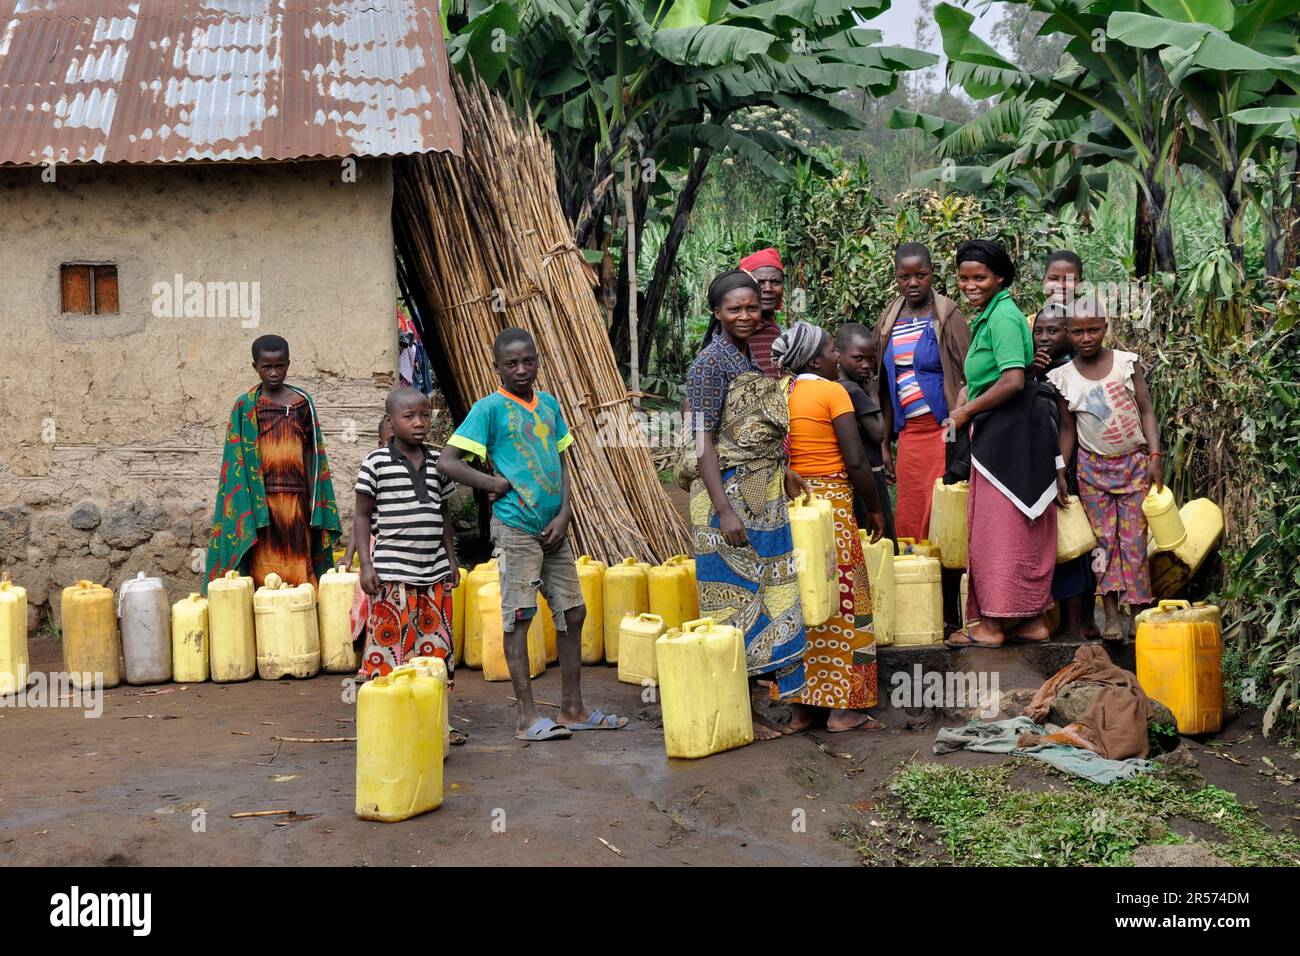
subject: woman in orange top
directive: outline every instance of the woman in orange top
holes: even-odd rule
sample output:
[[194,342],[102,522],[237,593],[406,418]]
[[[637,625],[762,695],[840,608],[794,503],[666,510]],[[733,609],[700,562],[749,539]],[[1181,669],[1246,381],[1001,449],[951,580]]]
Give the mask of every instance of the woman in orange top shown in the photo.
[[838,607],[824,624],[808,629],[805,656],[805,688],[793,702],[792,730],[809,730],[824,721],[828,731],[873,730],[883,726],[865,711],[877,705],[877,681],[871,599],[866,567],[854,511],[854,489],[867,505],[872,541],[884,534],[885,522],[874,479],[859,433],[850,397],[838,380],[838,352],[828,332],[801,321],[774,340],[772,351],[774,362],[793,377],[788,382],[790,468],[805,479],[817,496],[829,499],[834,509],[838,575]]

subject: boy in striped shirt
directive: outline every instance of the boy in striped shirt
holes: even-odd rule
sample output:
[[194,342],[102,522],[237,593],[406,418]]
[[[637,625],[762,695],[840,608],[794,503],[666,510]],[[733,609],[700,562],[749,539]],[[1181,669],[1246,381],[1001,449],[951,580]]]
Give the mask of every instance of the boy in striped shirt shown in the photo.
[[[424,444],[433,418],[427,397],[412,387],[397,387],[389,391],[384,409],[393,434],[388,444],[371,452],[363,461],[357,478],[353,540],[361,565],[360,586],[372,599],[358,680],[387,674],[414,656],[432,656],[444,659],[450,678],[453,672],[452,637],[452,592],[459,575],[446,507],[455,484],[437,471],[438,452]],[[371,550],[372,523],[376,541]]]

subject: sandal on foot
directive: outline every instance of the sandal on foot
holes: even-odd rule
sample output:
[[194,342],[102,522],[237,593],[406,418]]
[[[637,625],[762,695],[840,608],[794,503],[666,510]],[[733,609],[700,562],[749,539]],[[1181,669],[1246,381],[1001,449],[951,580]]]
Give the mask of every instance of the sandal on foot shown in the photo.
[[566,724],[569,730],[574,731],[597,730],[614,730],[621,729],[627,725],[630,719],[612,714],[605,714],[600,708],[596,708],[591,711],[587,720]]
[[453,728],[450,730],[449,739],[450,744],[454,746],[461,745],[467,742],[468,737],[467,733]]
[[982,647],[995,648],[1003,646],[1003,642],[992,643],[978,640],[971,635],[968,628],[963,628],[949,636],[943,643],[949,648],[976,647]]
[[549,717],[539,717],[524,732],[515,734],[516,739],[531,741],[544,741],[568,738],[572,736],[570,729],[557,723]]
[[835,733],[859,731],[878,731],[884,729],[884,724],[869,715],[863,715],[863,719],[858,723],[852,726],[842,727],[831,727],[828,722],[826,729],[828,733]]

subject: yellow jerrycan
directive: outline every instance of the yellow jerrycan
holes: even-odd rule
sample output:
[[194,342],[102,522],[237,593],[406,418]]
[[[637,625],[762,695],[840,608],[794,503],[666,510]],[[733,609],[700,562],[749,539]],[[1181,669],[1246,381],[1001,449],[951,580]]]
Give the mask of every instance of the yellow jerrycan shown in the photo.
[[0,584],[0,696],[16,693],[27,686],[30,669],[27,628],[28,607],[26,589],[13,584],[6,572]]
[[605,597],[604,593],[606,566],[603,562],[584,554],[575,561],[582,595],[586,610],[581,639],[582,663],[597,663],[603,658],[608,624],[605,612]]
[[458,664],[463,660],[464,640],[465,635],[466,585],[468,573],[464,568],[458,568],[458,583],[453,587],[452,596],[452,624],[453,646],[453,663]]
[[831,586],[838,571],[833,557],[834,549],[833,529],[831,540],[826,541],[826,524],[822,509],[815,503],[822,500],[805,495],[791,504],[789,510],[795,563],[804,623],[809,627],[821,625],[827,621],[833,612],[833,601],[838,589]]
[[329,673],[356,673],[359,663],[353,640],[351,614],[356,592],[359,587],[359,574],[350,571],[340,564],[338,568],[326,571],[319,579],[318,620],[322,669]]
[[1091,526],[1085,509],[1077,495],[1069,495],[1067,507],[1057,509],[1057,555],[1056,560],[1058,564],[1078,558],[1094,550],[1099,543]]
[[941,643],[943,639],[943,607],[940,563],[936,558],[912,554],[895,556],[893,563],[894,583],[894,644],[901,646],[927,645]]
[[548,667],[558,661],[557,633],[552,612],[548,603],[539,588],[537,596],[537,610],[530,623],[530,643],[535,637],[533,630],[539,631],[545,651],[545,662]]
[[1184,504],[1178,513],[1186,532],[1186,539],[1172,551],[1160,551],[1152,540],[1148,552],[1153,594],[1158,597],[1174,597],[1200,568],[1223,533],[1224,526],[1222,510],[1208,498],[1198,498]]
[[889,646],[894,644],[895,617],[894,606],[895,582],[894,573],[894,542],[883,535],[880,540],[872,545],[868,531],[860,530],[859,534],[868,571],[876,643],[880,646]]
[[690,583],[693,614],[691,615],[691,619],[697,619],[700,615],[699,611],[698,590],[698,586],[696,570],[696,562],[694,558],[683,555],[673,556],[680,558],[682,566],[686,569],[688,574]]
[[320,641],[314,588],[309,582],[294,587],[287,584],[275,573],[266,575],[263,586],[254,592],[254,612],[256,628],[257,670],[260,679],[275,680],[285,676],[305,678],[315,675],[320,670]]
[[929,528],[932,539],[939,549],[939,556],[942,566],[947,569],[964,570],[967,564],[968,533],[967,514],[969,484],[965,480],[946,486],[939,477],[934,484]]
[[64,666],[74,687],[92,686],[101,674],[104,688],[116,687],[122,681],[121,646],[117,622],[115,594],[112,590],[88,580],[83,580],[62,590],[61,619]]
[[969,594],[968,585],[968,573],[963,573],[960,580],[959,592],[960,610],[960,617],[963,629],[967,626],[968,622],[967,609],[967,603]]
[[441,806],[443,796],[443,765],[446,731],[440,715],[446,713],[446,684],[420,669],[407,665],[362,684],[357,699],[356,815],[363,819],[390,822],[401,821]]
[[918,540],[908,537],[899,537],[897,541],[900,555],[915,555],[940,559],[940,547],[927,539]]
[[495,558],[478,565],[470,571],[465,586],[466,596],[464,626],[465,633],[463,651],[465,665],[472,669],[480,669],[482,665],[482,617],[479,610],[478,599],[482,587],[489,583],[498,583],[499,595],[499,566]]
[[[610,663],[617,663],[619,652],[619,631],[625,614],[639,614],[649,611],[649,564],[629,557],[607,568],[604,573],[603,615],[604,619],[603,640],[603,658]],[[596,648],[594,659],[589,659],[589,649],[584,639],[582,660],[584,664],[597,663],[601,660],[600,648]]]
[[742,633],[735,627],[715,624],[706,618],[686,623],[676,636],[664,635],[656,641],[656,651],[666,753],[669,757],[699,758],[749,744],[754,740],[747,677],[747,660]]
[[441,658],[430,656],[419,656],[410,659],[407,663],[422,673],[429,675],[440,681],[448,689],[448,693],[442,695],[438,718],[441,725],[444,729],[444,742],[443,759],[446,760],[450,752],[449,694],[449,685],[450,680],[446,664]]
[[252,578],[232,570],[208,583],[208,597],[210,669],[212,681],[222,683],[248,680],[256,674],[256,645],[253,603],[254,583]]
[[1173,712],[1181,735],[1197,735],[1218,731],[1222,726],[1223,694],[1221,662],[1222,646],[1218,608],[1210,605],[1192,609],[1186,601],[1161,600],[1153,613],[1143,615],[1137,626],[1135,650],[1137,678],[1148,696],[1164,704]]
[[1174,496],[1168,485],[1163,485],[1158,491],[1153,484],[1142,502],[1142,510],[1158,551],[1173,551],[1185,542],[1187,533],[1176,505]]
[[[662,565],[649,568],[648,576],[649,612],[662,618],[665,628],[680,628],[684,622],[698,617],[693,576],[685,564],[685,558],[679,555],[668,558]],[[618,653],[621,654],[621,630]]]
[[209,647],[209,601],[197,593],[193,593],[173,605],[171,614],[172,678],[176,683],[200,683],[208,680],[210,676]]
[[626,614],[620,628],[620,655],[618,663],[618,681],[643,686],[653,686],[657,684],[658,675],[656,655],[656,641],[668,631],[662,617],[653,613],[643,613],[638,615]]
[[[495,580],[479,588],[477,600],[481,623],[480,627],[483,679],[487,681],[510,681],[510,673],[505,655],[500,586]],[[535,628],[530,624],[527,630],[527,641],[530,677],[535,677],[544,672],[546,665],[546,653],[543,634],[540,628]]]

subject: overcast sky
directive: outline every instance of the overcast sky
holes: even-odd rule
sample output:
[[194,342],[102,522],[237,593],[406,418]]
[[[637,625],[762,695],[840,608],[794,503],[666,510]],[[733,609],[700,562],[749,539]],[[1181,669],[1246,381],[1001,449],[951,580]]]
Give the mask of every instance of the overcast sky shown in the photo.
[[[882,31],[884,42],[890,45],[912,46],[914,42],[914,22],[919,6],[914,0],[894,0],[892,7],[868,23],[871,27]],[[985,9],[981,10],[973,4],[963,7],[976,16],[974,31],[987,40],[993,26],[1001,17],[1001,3],[992,3]],[[943,54],[937,26],[932,29],[933,36],[930,50],[937,54]],[[953,5],[964,6],[956,0],[949,0]]]

